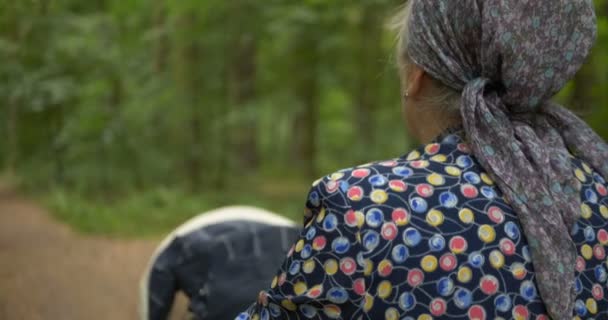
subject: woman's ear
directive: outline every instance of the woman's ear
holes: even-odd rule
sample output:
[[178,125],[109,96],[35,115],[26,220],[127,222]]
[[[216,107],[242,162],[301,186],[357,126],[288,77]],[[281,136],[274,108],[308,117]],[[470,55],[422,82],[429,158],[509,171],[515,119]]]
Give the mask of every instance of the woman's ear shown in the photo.
[[408,76],[407,87],[407,92],[408,96],[412,97],[416,97],[420,95],[424,76],[426,74],[423,69],[416,65],[412,65],[411,70]]

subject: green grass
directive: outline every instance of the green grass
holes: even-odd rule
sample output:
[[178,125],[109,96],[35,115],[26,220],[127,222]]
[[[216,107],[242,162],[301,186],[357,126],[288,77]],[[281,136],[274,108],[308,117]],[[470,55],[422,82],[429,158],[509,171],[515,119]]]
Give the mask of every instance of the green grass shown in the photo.
[[255,184],[256,188],[250,191],[240,190],[236,188],[226,188],[232,191],[213,191],[196,194],[160,187],[142,191],[136,191],[114,196],[109,200],[59,188],[49,192],[39,193],[37,197],[58,219],[65,222],[81,233],[126,237],[152,237],[166,233],[190,218],[205,211],[227,205],[252,205],[273,211],[296,221],[301,221],[308,184],[295,182],[289,183],[265,182],[267,183]]

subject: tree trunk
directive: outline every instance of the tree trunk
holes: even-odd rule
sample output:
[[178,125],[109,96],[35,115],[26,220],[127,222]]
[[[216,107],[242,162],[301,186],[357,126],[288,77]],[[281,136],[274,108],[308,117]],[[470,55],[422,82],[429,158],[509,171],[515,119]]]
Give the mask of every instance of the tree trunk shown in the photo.
[[157,34],[154,50],[154,70],[158,73],[162,73],[166,70],[169,53],[169,40],[166,23],[167,19],[167,12],[165,0],[156,0],[155,3],[154,24],[154,28]]
[[235,111],[238,113],[240,121],[238,121],[234,139],[235,150],[233,153],[237,155],[237,160],[239,165],[246,169],[252,169],[257,167],[259,163],[257,140],[257,119],[251,107],[251,103],[255,100],[256,56],[256,42],[253,34],[247,32],[238,36],[234,58],[231,64],[231,74],[233,93],[232,93]]
[[40,12],[42,16],[46,16],[48,14],[49,8],[50,0],[42,0],[39,2],[39,6]]
[[257,117],[252,105],[256,97],[256,82],[257,70],[256,65],[257,43],[255,28],[256,24],[256,5],[250,1],[238,0],[233,0],[229,5],[232,24],[229,29],[229,41],[231,48],[228,56],[229,80],[229,93],[232,113],[236,115],[238,120],[233,126],[231,138],[232,142],[231,154],[236,155],[236,164],[243,169],[255,169],[259,164],[259,160],[257,140]]
[[194,191],[199,190],[201,186],[202,148],[200,141],[201,139],[201,131],[202,129],[200,108],[196,102],[196,99],[192,99],[190,106],[190,113],[189,126],[191,137],[191,146],[187,148],[188,150],[189,158],[187,162],[190,176],[191,188]]
[[201,106],[200,106],[198,72],[201,59],[201,49],[191,31],[194,30],[197,18],[194,12],[185,12],[179,16],[177,23],[179,36],[177,53],[178,55],[178,60],[176,65],[177,81],[180,87],[188,113],[187,129],[189,132],[189,140],[184,151],[186,157],[185,162],[187,170],[187,175],[190,180],[190,187],[192,191],[200,190],[202,186],[202,178],[201,176],[203,163],[202,129],[203,128]]
[[[224,121],[228,116],[234,103],[234,92],[231,59],[225,59],[221,71],[221,88],[222,104],[218,104],[214,109],[214,114],[212,115],[214,119],[220,119],[213,128],[213,135],[216,141],[215,148],[215,156],[213,164],[214,169],[213,185],[216,189],[221,190],[226,189],[228,176],[227,173],[230,169],[230,158],[236,151],[232,146],[233,137],[225,132],[231,132],[231,127],[228,121]],[[227,31],[222,39],[224,44],[223,51],[225,57],[231,57],[234,53],[234,49],[232,41],[230,41],[230,35]]]
[[316,138],[318,123],[318,94],[317,81],[316,77],[312,76],[304,80],[299,90],[300,101],[303,101],[303,108],[297,117],[295,125],[296,135],[296,143],[298,150],[297,154],[302,162],[305,175],[309,178],[313,179],[317,176],[316,169]]
[[[598,101],[598,98],[593,91],[598,79],[595,61],[593,60],[598,58],[597,54],[591,56],[578,72],[573,79],[574,87],[569,99],[569,106],[578,114],[583,117],[588,116],[593,112],[594,101]],[[608,17],[608,0],[604,0],[602,4],[604,4],[597,7],[597,12],[598,16],[603,16]],[[595,50],[599,51],[601,49],[597,48]]]
[[[11,176],[15,175],[17,163],[19,160],[20,155],[19,132],[19,112],[21,101],[21,97],[9,92],[7,100],[7,114],[6,119],[7,141],[7,148],[6,169],[7,173]],[[21,48],[21,44],[22,34],[19,19],[15,19],[10,21],[8,30],[6,32],[16,47]],[[16,61],[20,62],[21,58],[21,51],[16,51],[9,57],[9,61]]]
[[573,80],[573,90],[570,96],[569,106],[579,115],[583,117],[588,116],[593,110],[593,94],[594,96],[593,89],[596,78],[592,59],[589,59],[587,63],[581,67],[581,68],[575,76]]
[[66,150],[66,146],[65,141],[61,140],[61,136],[64,124],[64,105],[59,105],[55,108],[57,109],[54,120],[51,137],[52,141],[51,140],[52,151],[54,162],[54,179],[56,184],[60,185],[64,185],[65,181],[65,167],[64,154]]
[[18,98],[13,96],[8,99],[8,113],[6,118],[7,140],[7,152],[6,169],[7,173],[11,176],[15,174],[16,163],[17,163],[19,156],[19,140],[18,127],[19,129],[18,120]]
[[294,74],[295,80],[295,93],[297,100],[301,102],[302,109],[297,112],[295,119],[294,130],[294,153],[296,160],[300,165],[307,177],[313,179],[316,177],[316,139],[318,119],[318,83],[317,74],[318,54],[317,42],[314,36],[314,32],[307,27],[298,38],[296,36],[298,42],[294,52],[299,53],[298,58],[298,64],[292,69],[298,71]]
[[[358,27],[359,40],[357,41],[359,45],[356,53],[357,71],[355,89],[355,121],[358,133],[365,150],[372,146],[374,139],[374,107],[376,102],[374,101],[378,96],[378,76],[381,69],[378,64],[381,58],[381,39],[382,31],[379,27],[381,24],[378,17],[377,10],[371,5],[363,7],[364,12]],[[361,161],[370,159],[363,159],[364,155],[359,155],[362,157]]]

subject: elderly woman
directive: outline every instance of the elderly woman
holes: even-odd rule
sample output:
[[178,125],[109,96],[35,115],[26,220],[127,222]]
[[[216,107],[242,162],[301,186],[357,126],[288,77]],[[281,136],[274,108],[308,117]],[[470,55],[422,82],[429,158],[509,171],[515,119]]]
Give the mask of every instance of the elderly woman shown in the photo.
[[404,93],[404,108],[408,126],[414,136],[427,144],[402,157],[342,170],[317,181],[309,193],[305,228],[268,290],[261,293],[257,303],[237,319],[537,319],[608,318],[606,254],[608,215],[608,148],[604,141],[572,113],[548,100],[578,71],[595,41],[596,23],[592,1],[574,0],[495,1],[485,0],[411,0],[401,16],[398,54]]

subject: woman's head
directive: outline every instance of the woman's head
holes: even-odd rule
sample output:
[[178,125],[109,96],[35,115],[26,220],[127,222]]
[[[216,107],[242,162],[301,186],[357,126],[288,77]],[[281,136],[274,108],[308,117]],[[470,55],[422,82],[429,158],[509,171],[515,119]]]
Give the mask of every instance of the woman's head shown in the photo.
[[407,52],[408,40],[409,22],[411,14],[412,2],[408,1],[392,19],[390,27],[397,33],[396,62],[401,82],[402,104],[404,119],[410,135],[422,142],[427,142],[447,128],[459,126],[461,122],[460,107],[461,92],[444,85],[439,81],[433,78],[420,67],[412,62]]
[[551,103],[549,99],[571,79],[585,60],[595,40],[596,24],[592,0],[545,0],[523,1],[467,0],[410,0],[395,22],[399,32],[398,61],[403,87],[405,115],[411,131],[418,138],[425,141],[460,118],[469,146],[479,165],[492,176],[518,215],[527,238],[534,241],[531,251],[540,294],[552,319],[564,319],[571,315],[575,299],[572,288],[576,254],[569,232],[580,214],[580,196],[577,189],[580,185],[573,176],[569,150],[608,177],[608,146],[585,123],[563,108]]

